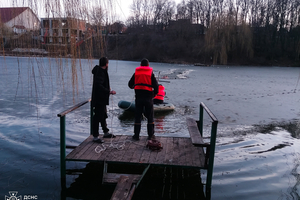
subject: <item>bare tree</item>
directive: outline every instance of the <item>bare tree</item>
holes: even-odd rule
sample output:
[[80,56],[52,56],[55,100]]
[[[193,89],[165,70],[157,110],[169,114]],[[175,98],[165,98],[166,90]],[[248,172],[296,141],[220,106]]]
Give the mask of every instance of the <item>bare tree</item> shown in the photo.
[[164,7],[166,2],[166,0],[156,0],[153,6],[154,8],[153,13],[154,15],[153,20],[153,24],[155,25],[161,23],[163,12]]
[[219,25],[222,24],[222,20],[224,19],[223,16],[224,18],[223,13],[224,15],[223,10],[225,1],[223,0],[212,0],[212,20],[217,21]]
[[250,4],[250,0],[237,0],[237,4],[241,10],[240,17],[241,17],[241,21],[243,21],[247,22],[247,17],[249,10]]
[[250,0],[250,22],[253,27],[258,27],[259,25],[259,13],[261,5],[262,0]]
[[211,22],[211,18],[212,16],[211,17],[212,9],[212,4],[211,0],[206,0],[204,4],[204,9],[206,13],[205,21],[206,27],[209,27]]
[[266,11],[265,26],[271,25],[270,24],[270,23],[273,19],[272,20],[272,15],[274,7],[273,1],[275,0],[267,0],[266,5]]
[[300,24],[300,0],[292,0],[290,4],[290,29],[292,29],[296,26]]
[[188,12],[187,5],[185,1],[186,0],[182,0],[182,2],[177,5],[177,19],[187,19],[188,17]]
[[192,17],[193,17],[191,21],[197,24],[201,24],[207,27],[209,26],[211,17],[211,0],[190,0],[190,4],[191,4],[193,8],[192,11]]
[[136,26],[134,25],[139,26],[141,24],[142,14],[142,1],[140,0],[133,0],[133,3],[131,5],[131,15],[130,20],[131,26]]
[[96,7],[91,8],[89,15],[90,21],[91,19],[92,24],[96,25],[98,27],[104,26],[105,25],[105,21],[106,11],[100,6],[99,8],[98,6]]
[[228,10],[227,17],[228,21],[232,22],[236,27],[238,24],[237,15],[237,11],[236,4],[234,4],[234,0],[228,0],[227,4]]
[[175,14],[175,10],[176,4],[174,1],[167,0],[164,5],[161,17],[161,21],[164,26],[167,26],[169,21],[173,19]]

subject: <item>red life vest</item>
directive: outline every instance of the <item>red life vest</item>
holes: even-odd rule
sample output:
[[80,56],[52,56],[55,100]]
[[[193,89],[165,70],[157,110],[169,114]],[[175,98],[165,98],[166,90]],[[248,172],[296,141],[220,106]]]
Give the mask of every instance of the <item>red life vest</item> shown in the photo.
[[158,93],[154,98],[154,99],[163,100],[164,100],[165,93],[164,89],[165,91],[165,87],[161,85],[159,85],[159,88]]
[[153,91],[151,77],[152,77],[152,73],[153,69],[151,67],[147,66],[139,66],[141,67],[137,67],[135,71],[135,84],[134,89],[144,90]]

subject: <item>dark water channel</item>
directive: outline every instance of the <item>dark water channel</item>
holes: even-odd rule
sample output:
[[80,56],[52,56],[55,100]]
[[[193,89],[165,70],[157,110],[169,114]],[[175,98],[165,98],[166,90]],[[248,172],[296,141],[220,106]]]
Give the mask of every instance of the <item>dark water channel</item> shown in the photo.
[[[155,115],[155,130],[157,135],[189,137],[185,121],[186,117],[198,118],[200,102],[204,102],[219,120],[212,187],[212,199],[216,200],[231,199],[262,199],[266,200],[283,199],[299,199],[299,174],[300,156],[298,151],[300,147],[300,112],[299,108],[300,100],[300,82],[299,85],[300,68],[278,67],[211,66],[205,67],[156,63],[150,63],[156,75],[160,77],[161,83],[165,86],[167,94],[166,101],[173,103],[176,107],[175,111],[165,114]],[[40,199],[60,199],[59,127],[59,120],[57,114],[75,104],[90,98],[92,80],[91,69],[99,61],[95,60],[80,60],[74,61],[70,59],[0,57],[0,167],[0,198],[10,197],[10,191],[17,191],[19,195],[35,195]],[[133,117],[124,113],[117,105],[120,100],[134,101],[134,91],[129,89],[127,83],[139,62],[119,61],[111,60],[109,67],[111,88],[118,93],[110,98],[108,125],[113,133],[117,135],[131,135],[133,131]],[[67,137],[67,144],[77,145],[89,136],[89,104],[67,115],[66,119]],[[210,119],[206,118],[204,135],[208,141]],[[142,123],[142,135],[146,135],[146,123]],[[76,175],[68,179],[68,185],[75,181]],[[71,163],[73,167],[83,167],[81,163]],[[204,181],[206,171],[202,171],[201,176]]]

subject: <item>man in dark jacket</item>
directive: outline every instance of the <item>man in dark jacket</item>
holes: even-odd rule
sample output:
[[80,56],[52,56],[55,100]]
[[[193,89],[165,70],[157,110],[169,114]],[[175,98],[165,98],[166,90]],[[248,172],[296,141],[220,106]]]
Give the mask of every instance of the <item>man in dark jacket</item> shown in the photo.
[[158,84],[156,79],[153,73],[153,69],[149,66],[149,62],[146,58],[141,61],[141,66],[137,67],[128,84],[130,88],[135,90],[135,115],[134,134],[132,138],[135,140],[139,140],[139,136],[141,128],[141,120],[143,112],[148,121],[147,128],[148,140],[154,139],[154,125],[153,98],[158,92]]
[[99,123],[100,121],[101,125],[104,135],[103,138],[108,138],[115,137],[114,135],[109,133],[109,128],[108,130],[106,121],[107,115],[107,110],[106,105],[109,105],[109,97],[111,93],[112,95],[116,94],[116,92],[110,89],[110,85],[109,78],[107,70],[108,70],[108,60],[106,57],[102,57],[99,61],[99,66],[97,65],[92,69],[93,78],[92,99],[91,103],[94,113],[92,124],[92,132],[94,137],[93,141],[96,142],[100,143],[104,142],[99,137]]

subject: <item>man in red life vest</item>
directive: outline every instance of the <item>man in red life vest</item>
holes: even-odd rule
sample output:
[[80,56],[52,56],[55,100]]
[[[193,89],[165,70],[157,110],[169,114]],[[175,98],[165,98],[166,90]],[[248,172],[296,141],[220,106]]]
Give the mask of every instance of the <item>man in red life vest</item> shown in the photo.
[[134,73],[128,83],[128,85],[130,88],[135,90],[135,115],[134,134],[132,138],[135,140],[139,140],[139,136],[141,128],[141,122],[143,111],[148,122],[147,126],[148,140],[154,139],[154,122],[153,117],[154,119],[153,104],[153,98],[158,92],[158,84],[156,79],[153,73],[153,69],[149,66],[149,62],[147,59],[143,59],[140,66],[136,68]]
[[159,83],[159,87],[158,94],[154,97],[153,102],[155,104],[160,104],[164,103],[164,98],[166,94],[165,89],[165,87],[160,84]]

